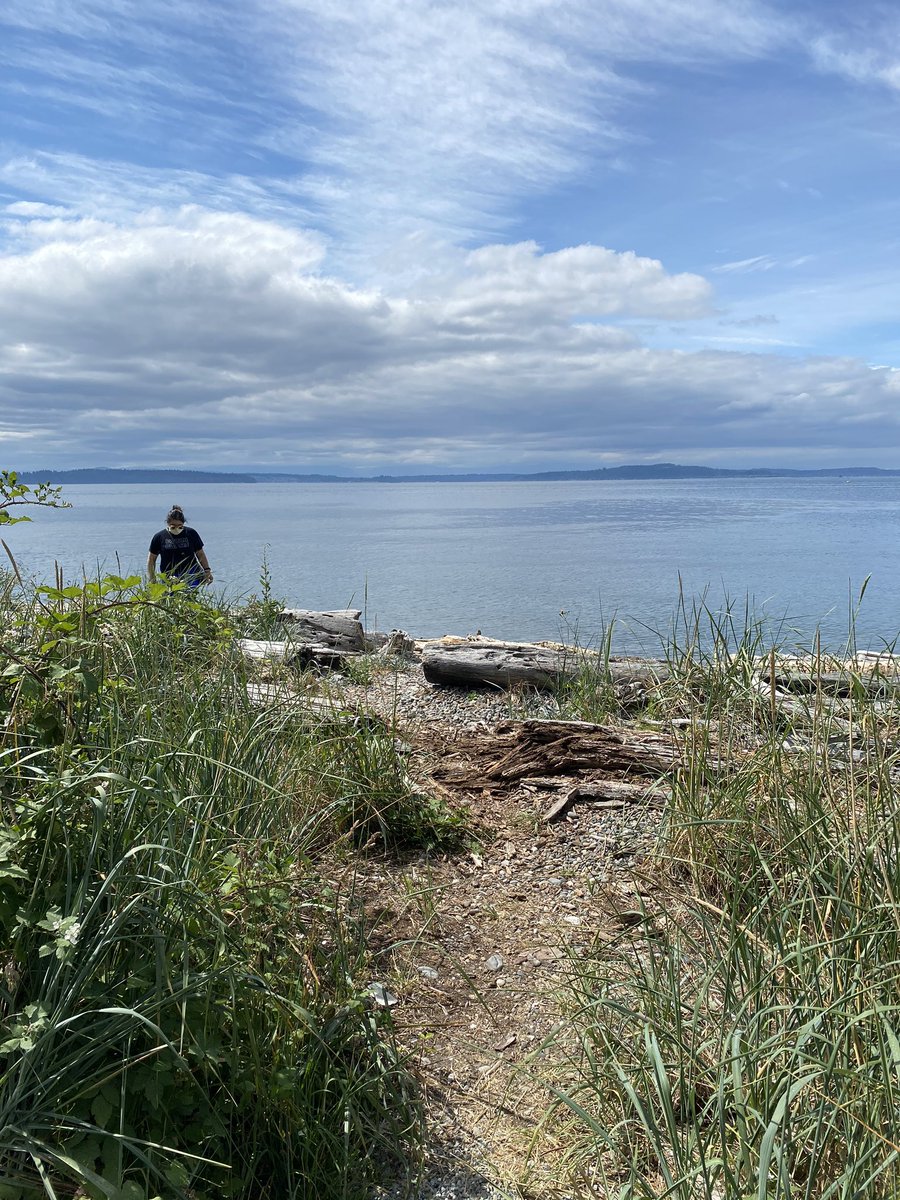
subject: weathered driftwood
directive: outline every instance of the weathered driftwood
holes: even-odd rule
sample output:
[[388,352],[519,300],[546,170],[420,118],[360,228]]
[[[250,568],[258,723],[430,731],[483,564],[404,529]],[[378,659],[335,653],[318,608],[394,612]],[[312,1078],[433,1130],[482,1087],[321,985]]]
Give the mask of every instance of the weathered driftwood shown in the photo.
[[366,648],[365,634],[360,620],[361,610],[351,610],[317,611],[288,608],[281,612],[280,619],[290,626],[291,641],[308,643],[318,647],[327,647],[342,654],[363,653]]
[[868,694],[876,694],[896,691],[900,685],[900,676],[894,673],[883,675],[880,671],[864,673],[836,672],[809,673],[800,671],[775,671],[774,682],[776,687],[790,692],[807,694],[814,693],[845,697],[857,694],[861,690]]
[[247,695],[250,703],[259,708],[289,708],[300,719],[305,719],[319,727],[332,728],[342,732],[352,732],[359,729],[387,732],[387,725],[380,716],[368,709],[360,711],[354,708],[336,704],[332,698],[311,695],[305,692],[299,693],[283,683],[261,683],[247,683]]
[[[769,708],[773,718],[778,720],[783,724],[798,722],[803,725],[812,722],[817,699],[804,699],[796,693],[785,691],[777,686],[773,687],[770,678],[758,678],[753,685],[756,692]],[[850,722],[835,710],[840,701],[828,698],[826,702],[829,724],[836,729],[850,729]]]
[[256,660],[284,663],[290,661],[289,656],[292,647],[288,642],[257,639],[241,638],[238,643],[245,657]]
[[365,635],[360,620],[360,610],[317,611],[298,609],[285,609],[280,614],[281,620],[290,627],[290,636],[287,640],[269,641],[254,639],[240,639],[241,649],[247,657],[272,661],[300,667],[315,666],[326,668],[339,668],[347,657],[364,653],[366,649]]
[[574,802],[589,801],[599,808],[620,808],[630,804],[649,804],[656,808],[664,805],[664,794],[658,786],[632,783],[626,780],[604,779],[579,783],[561,793],[544,813],[542,819],[547,824],[561,819]]
[[551,777],[563,775],[573,777],[586,773],[606,773],[657,777],[671,770],[680,760],[680,751],[672,739],[657,734],[638,733],[590,723],[543,720],[501,722],[497,727],[497,734],[513,734],[511,747],[484,772],[490,781],[509,783],[537,776]]
[[330,698],[311,695],[305,692],[298,692],[282,681],[278,683],[257,683],[249,682],[246,686],[247,696],[252,705],[263,708],[276,707],[287,707],[313,719],[325,722],[345,722],[357,715],[348,709],[337,705]]
[[[633,803],[649,809],[663,807],[669,794],[672,774],[682,762],[683,748],[673,735],[617,728],[585,722],[530,719],[500,722],[491,733],[479,731],[454,744],[451,752],[432,767],[434,782],[476,804],[498,797],[518,796],[522,801],[536,806],[547,824],[560,819],[575,803],[584,802],[591,808],[619,808]],[[715,774],[717,769],[710,765],[708,774]]]
[[273,641],[244,638],[239,641],[240,648],[246,657],[257,660],[265,660],[290,666],[304,667],[313,666],[328,668],[339,668],[346,658],[358,651],[341,651],[331,646],[309,642]]
[[665,664],[608,661],[596,653],[569,647],[495,641],[484,639],[442,639],[422,644],[422,666],[428,682],[461,686],[492,686],[500,688],[520,685],[549,690],[587,667],[605,673],[612,684],[639,683],[650,686],[666,674]]

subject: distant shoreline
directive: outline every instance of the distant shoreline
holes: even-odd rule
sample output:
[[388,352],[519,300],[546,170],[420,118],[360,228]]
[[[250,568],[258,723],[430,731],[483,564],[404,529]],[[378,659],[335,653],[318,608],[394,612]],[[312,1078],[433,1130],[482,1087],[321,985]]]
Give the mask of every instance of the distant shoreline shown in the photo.
[[288,483],[334,483],[347,484],[370,483],[465,483],[712,479],[745,478],[836,478],[899,477],[900,470],[871,467],[822,468],[818,469],[760,468],[734,469],[658,463],[582,470],[517,473],[510,472],[410,474],[357,477],[308,473],[240,472],[176,470],[92,468],[62,470],[18,471],[17,476],[23,483],[86,484],[209,483],[232,484]]

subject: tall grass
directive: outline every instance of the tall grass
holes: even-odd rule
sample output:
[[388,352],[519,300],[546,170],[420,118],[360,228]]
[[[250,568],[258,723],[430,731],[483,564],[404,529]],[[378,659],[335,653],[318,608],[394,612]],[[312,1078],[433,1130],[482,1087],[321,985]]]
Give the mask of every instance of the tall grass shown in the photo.
[[[669,706],[688,717],[680,768],[676,771],[652,889],[640,923],[596,944],[572,965],[567,1001],[580,1048],[570,1063],[575,1081],[557,1096],[572,1121],[571,1169],[584,1195],[699,1200],[894,1198],[900,1193],[900,821],[897,737],[900,705],[889,688],[876,697],[857,670],[843,666],[848,699],[838,704],[816,689],[803,701],[785,702],[771,685],[777,656],[766,650],[752,621],[736,632],[711,613],[711,634],[670,648]],[[839,668],[814,647],[808,660],[813,673]]]
[[329,882],[318,857],[340,826],[341,781],[322,754],[317,724],[296,705],[252,705],[225,611],[179,595],[146,599],[123,585],[118,594],[24,595],[3,589],[6,671],[0,691],[0,1198],[82,1195],[120,1200],[160,1197],[363,1197],[380,1171],[414,1154],[420,1126],[415,1091],[392,1036],[387,1015],[371,1008],[365,993],[367,931],[352,899]]

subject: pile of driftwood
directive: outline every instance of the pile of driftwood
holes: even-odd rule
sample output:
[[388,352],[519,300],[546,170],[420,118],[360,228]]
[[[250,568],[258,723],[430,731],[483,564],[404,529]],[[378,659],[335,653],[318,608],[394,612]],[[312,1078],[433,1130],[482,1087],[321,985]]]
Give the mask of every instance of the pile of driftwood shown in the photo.
[[661,808],[667,793],[667,778],[680,761],[680,747],[671,734],[617,728],[588,722],[545,719],[502,721],[490,733],[478,732],[456,741],[432,771],[435,781],[441,788],[469,798],[515,795],[543,808],[542,819],[548,823],[560,820],[574,803],[587,801],[598,808],[618,808],[637,803]]
[[312,611],[286,608],[280,616],[287,632],[284,641],[241,640],[243,652],[253,659],[264,659],[305,668],[339,669],[348,659],[368,653],[387,654],[420,660],[425,679],[432,683],[454,686],[507,688],[519,686],[550,690],[578,673],[586,665],[603,665],[613,684],[653,685],[666,675],[666,664],[632,660],[603,662],[596,653],[559,644],[506,642],[480,637],[447,637],[416,642],[397,629],[388,634],[367,634],[361,625],[361,610]]
[[[493,640],[480,636],[431,639],[416,642],[401,631],[367,634],[360,620],[361,610],[316,611],[290,608],[280,614],[286,637],[279,641],[243,640],[241,646],[248,657],[275,661],[304,668],[340,669],[349,659],[366,654],[394,655],[420,661],[425,680],[438,685],[473,687],[554,689],[587,667],[597,668],[617,693],[630,688],[644,694],[669,676],[671,667],[662,661],[606,658],[592,651],[554,643],[523,643]],[[876,656],[874,663],[860,663],[858,671],[824,671],[808,662],[788,666],[773,661],[759,665],[758,682],[760,693],[783,710],[804,705],[803,694],[842,696],[861,688],[870,693],[889,692],[900,686],[900,669],[893,660]]]

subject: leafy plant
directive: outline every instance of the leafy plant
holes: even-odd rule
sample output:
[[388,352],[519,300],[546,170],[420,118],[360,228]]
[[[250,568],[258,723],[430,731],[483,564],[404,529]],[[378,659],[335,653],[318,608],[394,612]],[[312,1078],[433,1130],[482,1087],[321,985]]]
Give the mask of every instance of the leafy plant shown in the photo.
[[12,514],[9,509],[22,506],[34,506],[60,508],[68,508],[72,505],[62,498],[61,488],[46,482],[32,487],[21,482],[17,472],[3,469],[0,473],[0,525],[31,521],[31,517],[26,514]]
[[283,636],[284,630],[282,615],[287,602],[275,595],[268,557],[268,547],[264,548],[259,577],[259,590],[247,598],[237,614],[241,632],[243,636],[265,639],[276,639]]
[[423,791],[410,776],[406,762],[406,751],[399,743],[393,731],[378,718],[367,714],[358,716],[336,713],[335,718],[324,721],[319,738],[319,747],[339,827],[359,843],[366,843],[376,837],[384,847],[397,849],[426,848],[450,849],[465,843],[468,826],[467,815]]
[[78,1194],[122,1200],[185,1197],[352,1197],[365,1195],[384,1165],[413,1153],[420,1125],[415,1089],[392,1037],[389,1016],[365,1000],[367,931],[351,897],[337,894],[314,864],[334,828],[338,804],[311,725],[293,708],[250,704],[242,658],[233,645],[231,615],[188,592],[112,577],[14,597],[5,593],[0,761],[0,1196],[7,1200]]

